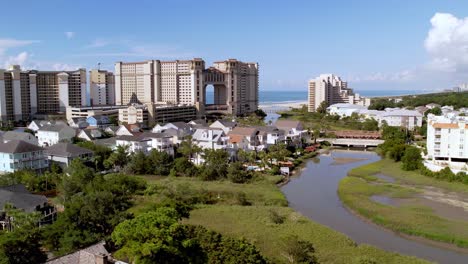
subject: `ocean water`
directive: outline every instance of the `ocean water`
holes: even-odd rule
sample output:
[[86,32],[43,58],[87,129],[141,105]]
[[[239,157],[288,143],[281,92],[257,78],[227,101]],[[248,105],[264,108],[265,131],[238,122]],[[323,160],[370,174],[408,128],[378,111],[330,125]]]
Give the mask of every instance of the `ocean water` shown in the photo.
[[[259,102],[262,103],[290,102],[294,102],[307,101],[308,93],[305,89],[305,91],[292,90],[294,91],[271,91],[259,90]],[[427,93],[430,91],[420,90],[355,90],[355,93],[358,93],[362,96],[368,97],[389,96],[394,96],[416,94],[420,94]],[[213,91],[207,91],[207,103],[212,103],[214,95]]]

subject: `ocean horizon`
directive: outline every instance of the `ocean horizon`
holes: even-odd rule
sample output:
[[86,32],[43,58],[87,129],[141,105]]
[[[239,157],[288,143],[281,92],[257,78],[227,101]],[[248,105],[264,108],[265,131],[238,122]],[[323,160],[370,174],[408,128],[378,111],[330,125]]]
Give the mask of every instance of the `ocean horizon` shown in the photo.
[[[259,103],[263,104],[278,103],[280,102],[285,103],[290,103],[307,101],[308,95],[308,91],[290,90],[281,91],[279,90],[275,91],[263,90],[259,90]],[[398,96],[430,93],[436,91],[422,90],[355,90],[355,92],[365,97],[393,96]],[[212,103],[213,101],[214,95],[213,91],[207,91],[207,103]]]

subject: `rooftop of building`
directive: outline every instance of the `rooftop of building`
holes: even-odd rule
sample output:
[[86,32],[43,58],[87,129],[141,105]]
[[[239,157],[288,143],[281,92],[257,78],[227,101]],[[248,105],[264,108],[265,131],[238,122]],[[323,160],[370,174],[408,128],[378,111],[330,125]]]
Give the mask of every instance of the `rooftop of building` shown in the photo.
[[28,191],[24,185],[20,184],[15,184],[17,185],[12,185],[8,186],[0,187],[0,210],[2,210],[6,204],[12,204],[15,208],[23,210],[26,212],[34,212],[38,206],[41,207],[49,202],[46,197],[42,195],[36,195],[32,194]]
[[62,157],[77,157],[83,155],[88,155],[93,154],[93,151],[78,146],[70,143],[58,143],[48,147],[44,150],[44,154],[51,156]]
[[11,154],[20,153],[25,153],[29,152],[40,151],[44,149],[40,147],[21,140],[12,140],[6,143],[0,143],[0,153],[7,153]]

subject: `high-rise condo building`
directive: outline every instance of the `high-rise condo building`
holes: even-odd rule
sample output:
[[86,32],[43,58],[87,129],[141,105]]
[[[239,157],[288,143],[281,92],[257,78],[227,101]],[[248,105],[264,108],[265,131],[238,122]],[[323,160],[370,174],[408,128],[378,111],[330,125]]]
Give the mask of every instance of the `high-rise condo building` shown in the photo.
[[[118,62],[115,66],[116,105],[123,105],[138,103],[148,104],[161,103],[191,105],[197,106],[200,113],[218,113],[239,115],[255,111],[258,106],[258,63],[245,63],[232,59],[224,61],[215,62],[213,67],[206,69],[204,60],[198,58],[191,60],[161,61],[156,60],[141,62]],[[207,104],[206,89],[209,85],[213,86],[214,96],[212,104]]]
[[67,106],[77,106],[86,105],[86,73],[85,69],[80,69],[76,71],[35,71],[37,70],[22,71],[19,65],[13,65],[7,70],[0,69],[0,119],[2,122],[11,121],[30,120],[35,113],[47,114],[61,112],[65,112]]
[[90,71],[90,102],[91,106],[108,105],[115,105],[115,93],[114,78],[114,74],[111,72],[103,70],[97,70],[95,69]]
[[366,106],[370,104],[370,100],[359,96],[359,94],[355,94],[351,88],[348,88],[347,82],[342,81],[340,77],[332,74],[321,74],[318,78],[313,79],[308,82],[308,112],[315,112],[322,102],[326,102],[328,106],[329,105],[340,103],[358,104]]

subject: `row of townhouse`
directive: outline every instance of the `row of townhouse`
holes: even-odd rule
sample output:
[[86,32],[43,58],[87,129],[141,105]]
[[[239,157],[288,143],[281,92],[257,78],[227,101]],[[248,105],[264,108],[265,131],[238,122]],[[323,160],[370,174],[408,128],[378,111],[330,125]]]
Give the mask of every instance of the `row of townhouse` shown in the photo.
[[396,108],[387,108],[383,111],[375,110],[368,110],[366,106],[355,105],[353,104],[340,103],[338,104],[333,104],[327,108],[328,113],[332,115],[338,115],[341,117],[348,117],[356,114],[365,118],[366,119],[375,119],[381,127],[384,123],[389,126],[402,127],[407,128],[405,129],[413,130],[417,127],[421,127],[423,119],[424,113],[419,110],[412,110]]
[[285,120],[280,120],[276,122],[274,126],[256,126],[246,127],[238,126],[235,121],[220,120],[216,121],[209,126],[205,123],[200,121],[195,120],[188,123],[180,122],[169,123],[162,125],[156,125],[151,132],[142,132],[138,126],[121,125],[115,133],[116,137],[116,146],[127,146],[130,152],[135,152],[140,151],[147,153],[154,149],[167,152],[170,156],[174,154],[174,147],[178,145],[190,136],[193,142],[203,149],[227,149],[236,150],[241,149],[249,151],[260,151],[268,148],[268,146],[280,143],[301,144],[303,135],[306,132],[299,121]]

